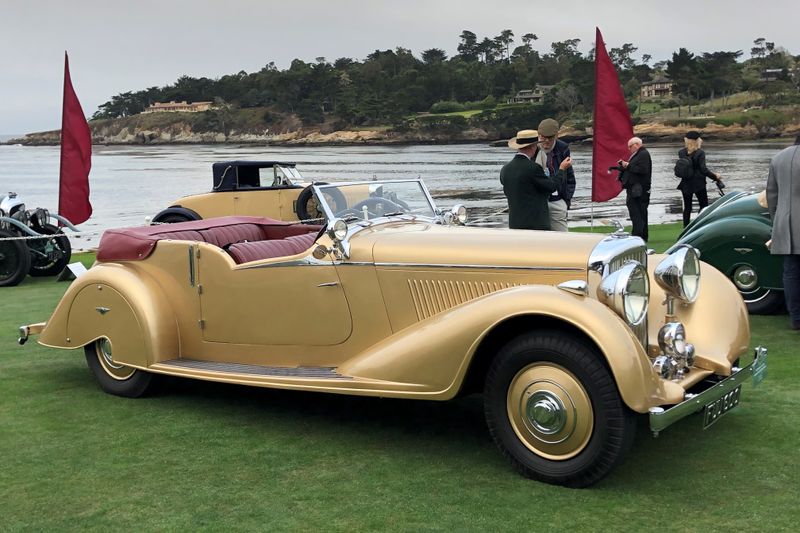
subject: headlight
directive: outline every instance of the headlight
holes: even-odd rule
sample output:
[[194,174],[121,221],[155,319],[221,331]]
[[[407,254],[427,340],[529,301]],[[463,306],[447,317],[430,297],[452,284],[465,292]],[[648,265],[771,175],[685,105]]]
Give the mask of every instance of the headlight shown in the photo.
[[465,206],[459,203],[444,215],[444,219],[446,224],[451,225],[455,224],[464,225],[467,219],[467,211]]
[[49,213],[46,209],[42,208],[37,208],[29,212],[29,217],[32,223],[41,228],[45,226],[49,220]]
[[654,272],[657,283],[670,295],[688,303],[693,303],[697,297],[700,285],[700,269],[699,258],[696,250],[688,245],[680,248],[659,263]]
[[621,268],[605,277],[600,284],[598,292],[598,298],[611,308],[631,325],[639,325],[646,317],[649,301],[649,282],[646,270],[640,263],[631,260]]
[[329,230],[329,234],[335,239],[339,241],[343,240],[346,236],[348,231],[348,226],[344,219],[334,219],[331,225]]
[[660,329],[658,336],[658,341],[661,351],[668,356],[684,356],[687,348],[685,326],[679,322],[669,322]]

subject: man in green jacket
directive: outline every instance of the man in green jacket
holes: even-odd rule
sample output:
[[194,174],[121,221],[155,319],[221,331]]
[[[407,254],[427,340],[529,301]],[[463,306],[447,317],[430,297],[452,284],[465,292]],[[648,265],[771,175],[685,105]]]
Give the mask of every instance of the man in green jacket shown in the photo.
[[513,159],[501,169],[500,180],[509,205],[509,229],[520,229],[550,230],[549,201],[550,194],[558,189],[566,177],[566,169],[571,166],[571,158],[567,157],[560,164],[555,176],[548,176],[542,167],[531,160],[536,150],[539,133],[535,130],[521,130],[508,143],[509,147],[518,150]]

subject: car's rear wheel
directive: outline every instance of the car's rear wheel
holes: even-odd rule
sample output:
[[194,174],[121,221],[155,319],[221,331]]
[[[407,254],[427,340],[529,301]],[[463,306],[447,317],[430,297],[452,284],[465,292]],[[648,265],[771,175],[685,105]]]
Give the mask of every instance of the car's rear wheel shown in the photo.
[[0,230],[0,287],[7,286],[15,286],[24,280],[30,269],[31,260],[29,251],[25,240],[1,240],[4,239],[17,237],[15,233],[5,230]]
[[113,358],[112,345],[108,339],[102,338],[84,347],[87,364],[103,390],[108,393],[120,396],[134,398],[140,397],[151,391],[155,381],[155,375],[115,362]]
[[571,487],[584,487],[594,484],[610,472],[624,457],[631,445],[635,431],[635,417],[622,401],[612,376],[593,349],[562,333],[546,332],[534,332],[516,337],[502,348],[490,367],[484,392],[486,420],[491,434],[499,448],[511,461],[514,468],[524,475],[544,482]]
[[745,264],[736,267],[731,274],[731,280],[739,291],[747,307],[749,313],[754,314],[772,314],[779,311],[784,305],[784,296],[783,291],[766,288],[760,285],[760,281],[757,269],[751,265]]
[[31,257],[30,275],[35,277],[42,276],[51,276],[59,274],[69,262],[71,255],[71,245],[67,236],[56,226],[50,224],[46,224],[38,231],[44,235],[54,235],[49,239],[32,239],[27,241]]

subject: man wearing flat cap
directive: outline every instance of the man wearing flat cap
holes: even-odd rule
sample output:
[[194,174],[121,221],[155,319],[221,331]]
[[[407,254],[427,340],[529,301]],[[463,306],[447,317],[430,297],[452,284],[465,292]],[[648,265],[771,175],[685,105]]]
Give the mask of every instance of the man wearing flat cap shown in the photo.
[[[540,121],[538,128],[539,148],[535,154],[533,159],[551,176],[555,174],[562,161],[571,156],[568,144],[557,138],[560,126],[558,122],[550,117]],[[551,229],[555,231],[568,231],[568,211],[576,186],[574,170],[571,166],[566,169],[565,178],[561,185],[549,195],[549,208],[551,224]]]
[[550,230],[549,197],[552,192],[557,191],[566,178],[566,171],[571,165],[571,158],[568,157],[559,164],[558,169],[549,176],[540,164],[535,163],[532,159],[538,148],[539,136],[537,130],[521,130],[508,143],[509,147],[517,150],[516,155],[501,169],[500,180],[509,205],[509,229],[527,229]]

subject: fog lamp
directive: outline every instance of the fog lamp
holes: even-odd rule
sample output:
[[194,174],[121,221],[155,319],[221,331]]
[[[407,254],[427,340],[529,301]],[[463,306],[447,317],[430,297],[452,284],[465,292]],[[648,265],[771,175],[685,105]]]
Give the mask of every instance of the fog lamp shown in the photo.
[[669,322],[660,329],[658,335],[658,341],[661,352],[668,356],[675,356],[684,357],[686,352],[687,345],[685,328],[683,324],[679,322]]

